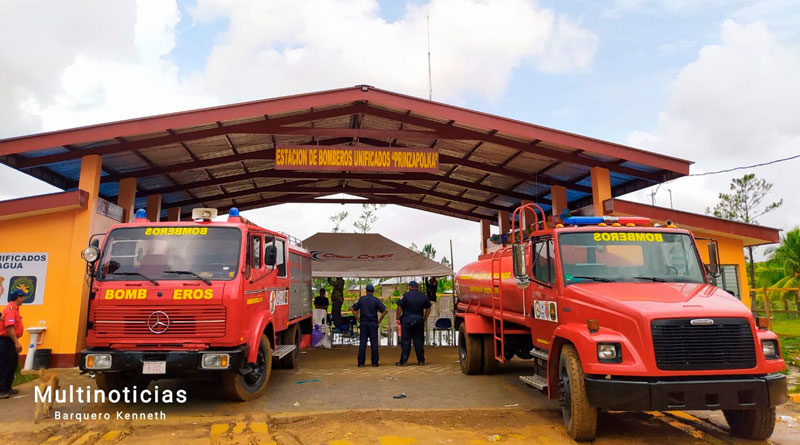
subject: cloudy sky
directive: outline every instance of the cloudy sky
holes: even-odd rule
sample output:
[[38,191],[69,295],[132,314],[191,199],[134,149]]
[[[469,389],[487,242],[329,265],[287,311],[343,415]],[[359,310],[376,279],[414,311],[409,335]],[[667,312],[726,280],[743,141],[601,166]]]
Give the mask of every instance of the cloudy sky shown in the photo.
[[[433,96],[436,100],[693,160],[693,174],[779,159],[800,153],[800,3],[792,0],[572,0],[392,0],[226,1],[222,0],[58,1],[1,1],[0,56],[0,138],[201,107],[362,84],[427,97],[426,14],[430,14]],[[478,250],[478,224],[391,206],[380,209],[376,230],[404,245],[433,243],[441,257],[453,242],[457,267],[474,258]],[[359,206],[291,204],[247,212],[249,217],[267,227],[286,231],[303,238],[331,228],[330,214],[347,209],[351,216],[342,226],[350,231]],[[656,205],[670,206],[670,190],[674,207],[699,213],[714,204],[731,179],[748,171],[684,178],[662,185],[655,196]],[[775,184],[771,197],[785,200],[782,208],[758,221],[762,224],[787,230],[800,224],[800,195],[792,178],[800,168],[800,159],[749,171]],[[52,187],[0,164],[0,200],[57,191]],[[650,189],[625,198],[650,203]]]

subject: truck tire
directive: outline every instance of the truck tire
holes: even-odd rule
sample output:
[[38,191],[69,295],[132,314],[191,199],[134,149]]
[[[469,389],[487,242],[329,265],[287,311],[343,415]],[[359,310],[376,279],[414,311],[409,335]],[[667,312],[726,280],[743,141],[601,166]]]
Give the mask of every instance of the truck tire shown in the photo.
[[466,333],[466,328],[463,322],[459,328],[459,360],[462,372],[465,374],[471,375],[480,373],[482,369],[482,344],[480,335],[471,335]]
[[499,364],[495,358],[494,351],[494,334],[482,335],[482,362],[484,374],[491,375],[496,373],[498,368]]
[[772,434],[774,429],[776,418],[776,410],[773,406],[772,408],[762,408],[743,410],[723,410],[724,415],[733,435],[752,440],[758,440],[762,441],[768,439]]
[[234,370],[228,371],[223,374],[223,388],[228,396],[233,400],[238,401],[247,401],[255,399],[261,396],[265,392],[272,368],[272,349],[269,341],[266,335],[262,335],[255,364],[244,364],[240,370]]
[[298,363],[300,348],[300,332],[298,324],[294,324],[282,333],[282,344],[295,344],[295,350],[286,356],[279,360],[280,369],[294,369],[298,367]]
[[576,441],[590,441],[595,439],[598,415],[598,409],[589,403],[585,387],[584,375],[578,353],[574,346],[567,344],[562,348],[559,360],[559,367],[560,403],[567,433]]
[[[120,372],[103,372],[95,375],[95,381],[97,388],[102,390],[107,393],[113,390],[122,390],[126,385],[126,381]],[[129,385],[133,387],[133,384]]]

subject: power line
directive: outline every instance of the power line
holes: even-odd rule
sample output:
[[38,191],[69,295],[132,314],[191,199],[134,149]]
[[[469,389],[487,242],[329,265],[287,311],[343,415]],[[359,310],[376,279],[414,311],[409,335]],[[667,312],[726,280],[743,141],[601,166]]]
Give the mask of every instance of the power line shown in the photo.
[[717,171],[708,172],[685,175],[688,176],[702,176],[726,173],[738,170],[748,169],[765,166],[800,158],[800,154],[763,163],[745,166],[736,167]]

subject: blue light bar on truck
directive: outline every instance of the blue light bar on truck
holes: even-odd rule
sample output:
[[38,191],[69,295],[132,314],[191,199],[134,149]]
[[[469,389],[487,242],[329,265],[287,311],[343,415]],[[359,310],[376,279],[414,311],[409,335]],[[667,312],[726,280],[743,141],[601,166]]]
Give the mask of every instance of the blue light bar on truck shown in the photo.
[[610,224],[616,223],[623,224],[650,224],[650,218],[640,217],[623,217],[601,216],[577,216],[575,217],[568,217],[563,219],[564,224],[573,225],[596,225],[601,223]]

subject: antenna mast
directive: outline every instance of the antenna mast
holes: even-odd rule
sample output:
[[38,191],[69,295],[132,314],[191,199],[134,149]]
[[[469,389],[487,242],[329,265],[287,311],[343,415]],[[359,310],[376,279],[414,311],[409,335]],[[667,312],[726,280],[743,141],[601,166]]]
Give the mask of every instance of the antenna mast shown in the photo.
[[432,87],[431,64],[430,39],[430,23],[429,6],[428,6],[426,15],[427,23],[427,46],[428,68],[428,78],[429,100],[432,100]]

